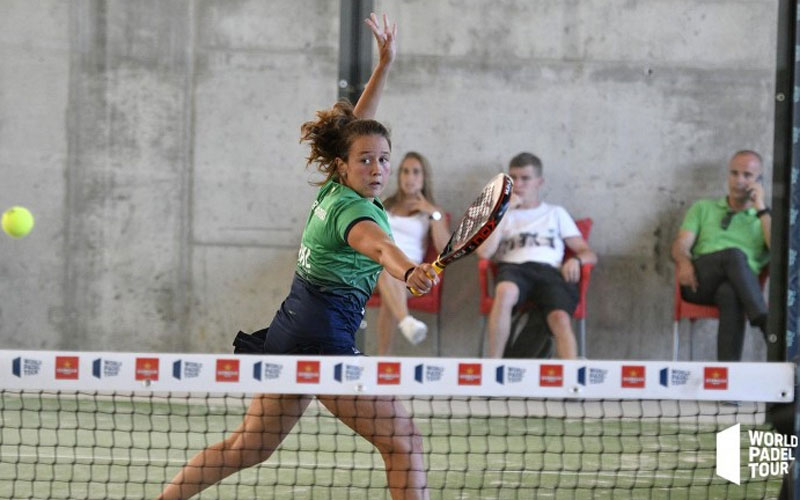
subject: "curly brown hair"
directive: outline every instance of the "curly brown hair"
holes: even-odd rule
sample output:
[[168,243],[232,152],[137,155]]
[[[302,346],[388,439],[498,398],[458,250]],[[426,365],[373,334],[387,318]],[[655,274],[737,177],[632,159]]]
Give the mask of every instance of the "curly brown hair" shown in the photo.
[[347,162],[349,150],[353,142],[359,137],[367,135],[379,135],[384,137],[387,141],[391,150],[390,132],[385,126],[376,120],[368,119],[360,119],[354,114],[352,104],[346,100],[340,100],[330,109],[318,111],[316,115],[317,119],[303,123],[301,127],[301,142],[309,142],[311,150],[307,159],[307,168],[316,163],[316,169],[325,176],[324,180],[317,184],[323,184],[336,176],[337,170],[336,161],[337,157]]

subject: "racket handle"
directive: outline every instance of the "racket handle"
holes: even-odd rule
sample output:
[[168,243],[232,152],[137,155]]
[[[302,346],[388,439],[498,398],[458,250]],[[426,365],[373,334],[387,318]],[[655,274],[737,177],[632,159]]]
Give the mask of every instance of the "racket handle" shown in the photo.
[[[437,275],[442,273],[441,272],[444,270],[444,266],[440,265],[438,259],[431,264],[435,271]],[[419,296],[423,295],[423,294],[412,287],[407,287],[410,292],[415,296]]]

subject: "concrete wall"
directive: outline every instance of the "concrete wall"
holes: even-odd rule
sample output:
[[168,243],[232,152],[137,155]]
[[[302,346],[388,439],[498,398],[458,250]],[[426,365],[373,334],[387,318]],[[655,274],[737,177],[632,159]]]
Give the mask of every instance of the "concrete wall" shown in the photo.
[[[246,1],[1,1],[0,6],[0,206],[25,205],[38,216],[35,231],[23,240],[0,238],[0,347],[227,352],[233,333],[266,326],[288,289],[302,225],[315,190],[307,182],[317,177],[303,168],[305,148],[297,143],[300,124],[336,99],[339,28],[339,3],[322,0]],[[672,268],[667,252],[686,207],[696,198],[723,194],[726,159],[734,149],[753,148],[771,156],[775,48],[776,4],[773,0],[727,1],[665,0],[440,2],[376,0],[376,11],[386,10],[401,25],[399,54],[378,117],[392,127],[395,159],[411,148],[425,153],[434,164],[436,200],[457,218],[483,183],[521,149],[538,153],[545,163],[546,199],[565,206],[575,217],[593,216],[595,225],[590,242],[601,258],[590,285],[588,332],[590,358],[666,359],[671,351]],[[455,263],[446,274],[442,337],[445,356],[470,356],[478,354],[481,335],[477,303],[476,260]],[[715,323],[696,328],[704,356],[714,357]],[[763,359],[763,342],[751,331],[745,357]],[[432,353],[433,340],[411,350],[398,338],[397,353],[422,355]],[[374,345],[375,311],[369,311],[366,346]]]

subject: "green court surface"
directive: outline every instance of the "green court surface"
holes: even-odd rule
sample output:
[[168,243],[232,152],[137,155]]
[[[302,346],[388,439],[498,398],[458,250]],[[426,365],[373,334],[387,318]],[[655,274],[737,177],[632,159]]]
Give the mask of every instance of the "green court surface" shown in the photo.
[[[742,483],[739,487],[715,476],[715,433],[739,421],[743,430],[764,426],[763,404],[726,405],[692,402],[638,401],[630,402],[608,401],[475,400],[431,398],[404,402],[411,408],[424,439],[431,499],[750,499],[777,498],[781,478],[751,480],[747,477],[746,450],[742,449]],[[190,457],[208,444],[219,441],[240,423],[248,398],[154,398],[138,396],[46,395],[4,393],[0,399],[0,498],[109,499],[153,498]],[[233,475],[196,498],[388,499],[381,457],[371,445],[314,403],[278,451],[267,463]]]

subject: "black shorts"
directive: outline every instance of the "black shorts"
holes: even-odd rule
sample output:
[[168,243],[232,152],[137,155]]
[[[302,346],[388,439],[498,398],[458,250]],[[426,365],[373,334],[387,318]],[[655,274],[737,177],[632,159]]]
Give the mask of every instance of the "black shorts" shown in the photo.
[[517,285],[520,294],[517,305],[532,300],[546,315],[555,310],[563,310],[572,316],[578,303],[579,295],[577,283],[567,283],[559,270],[550,265],[533,262],[527,262],[522,264],[508,263],[499,263],[495,282],[510,281]]
[[290,293],[275,316],[269,328],[249,334],[239,332],[234,341],[235,353],[252,354],[328,355],[362,355],[355,345],[355,332],[359,328],[364,312],[363,305],[349,298],[323,292],[295,274]]

